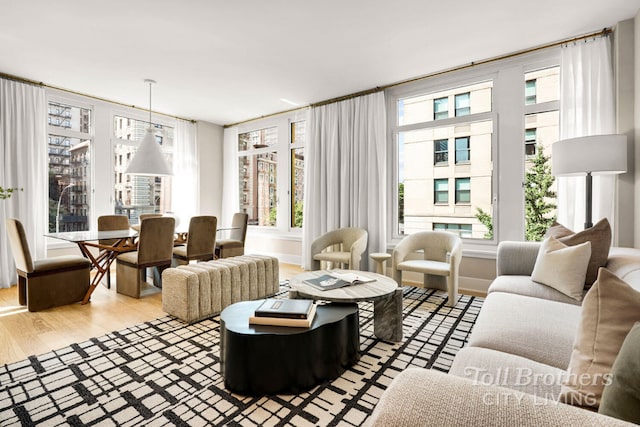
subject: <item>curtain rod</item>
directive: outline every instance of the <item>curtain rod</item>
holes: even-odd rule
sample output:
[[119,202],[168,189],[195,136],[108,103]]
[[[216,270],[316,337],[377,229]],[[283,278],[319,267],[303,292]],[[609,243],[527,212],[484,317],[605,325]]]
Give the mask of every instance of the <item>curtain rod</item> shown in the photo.
[[[145,112],[149,112],[149,108],[139,107],[135,105],[126,104],[121,102],[111,100],[93,95],[91,95],[76,91],[59,87],[17,76],[1,72],[0,73],[0,78],[3,79],[16,81],[22,83],[48,88],[89,98],[101,101],[126,107],[141,110]],[[156,111],[151,111],[155,114],[186,121],[193,123],[198,121]]]
[[235,126],[266,118],[301,110],[330,104],[358,97],[367,95],[395,87],[415,82],[424,80],[449,73],[466,69],[531,53],[571,43],[601,36],[607,36],[614,31],[610,28],[604,28],[603,30],[568,39],[550,43],[536,47],[526,49],[488,59],[477,61],[421,76],[377,87],[334,98],[329,99],[308,105],[274,113],[234,123],[225,125],[224,128]]

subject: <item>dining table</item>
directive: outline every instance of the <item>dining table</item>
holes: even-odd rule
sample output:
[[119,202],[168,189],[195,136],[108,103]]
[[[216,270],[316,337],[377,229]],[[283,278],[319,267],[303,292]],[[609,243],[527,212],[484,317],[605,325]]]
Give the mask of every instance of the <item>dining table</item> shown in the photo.
[[[136,250],[137,246],[132,240],[138,235],[137,231],[129,229],[124,229],[120,230],[100,231],[95,230],[49,233],[44,236],[74,243],[76,243],[82,253],[91,263],[96,272],[83,299],[82,304],[88,303],[93,292],[104,276],[109,270],[112,263],[120,253]],[[92,252],[91,248],[99,249],[97,255]],[[103,244],[104,240],[111,241],[111,244]]]

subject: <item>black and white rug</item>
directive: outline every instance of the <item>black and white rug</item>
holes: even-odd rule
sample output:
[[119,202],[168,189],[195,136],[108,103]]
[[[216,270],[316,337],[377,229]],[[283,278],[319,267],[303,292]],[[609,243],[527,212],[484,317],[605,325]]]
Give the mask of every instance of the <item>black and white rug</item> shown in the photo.
[[[446,292],[405,286],[404,301],[403,341],[399,343],[382,342],[373,336],[373,305],[360,302],[361,342],[362,355],[359,362],[338,378],[299,395],[282,395],[267,397],[247,397],[228,393],[219,371],[219,317],[187,325],[168,316],[18,362],[0,367],[0,425],[145,426],[193,426],[216,425],[241,426],[310,426],[361,425],[371,413],[383,391],[398,373],[408,367],[415,366],[447,371],[456,353],[466,342],[483,302],[481,298],[461,296],[455,308],[446,307]],[[288,289],[284,284],[279,295],[285,296]]]

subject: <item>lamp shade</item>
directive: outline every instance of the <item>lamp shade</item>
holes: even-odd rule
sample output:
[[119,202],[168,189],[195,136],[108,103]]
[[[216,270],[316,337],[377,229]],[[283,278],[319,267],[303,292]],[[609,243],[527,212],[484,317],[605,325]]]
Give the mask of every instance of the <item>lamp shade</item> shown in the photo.
[[626,135],[597,135],[580,137],[558,141],[552,145],[552,172],[554,176],[576,176],[590,173],[594,175],[601,174],[619,174],[627,171],[627,140]]
[[172,172],[165,157],[156,141],[152,128],[149,128],[141,142],[133,158],[125,171],[126,174],[145,175],[153,176],[164,175],[172,175]]

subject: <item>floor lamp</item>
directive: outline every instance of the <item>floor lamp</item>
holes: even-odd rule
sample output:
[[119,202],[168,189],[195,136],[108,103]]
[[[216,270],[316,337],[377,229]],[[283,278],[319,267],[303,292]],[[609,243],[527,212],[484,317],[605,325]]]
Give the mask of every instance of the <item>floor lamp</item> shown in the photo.
[[585,229],[592,227],[592,175],[611,174],[619,174],[627,172],[627,140],[626,135],[597,135],[580,137],[558,141],[552,145],[552,174],[557,177],[568,176],[581,176],[586,175],[585,200]]

